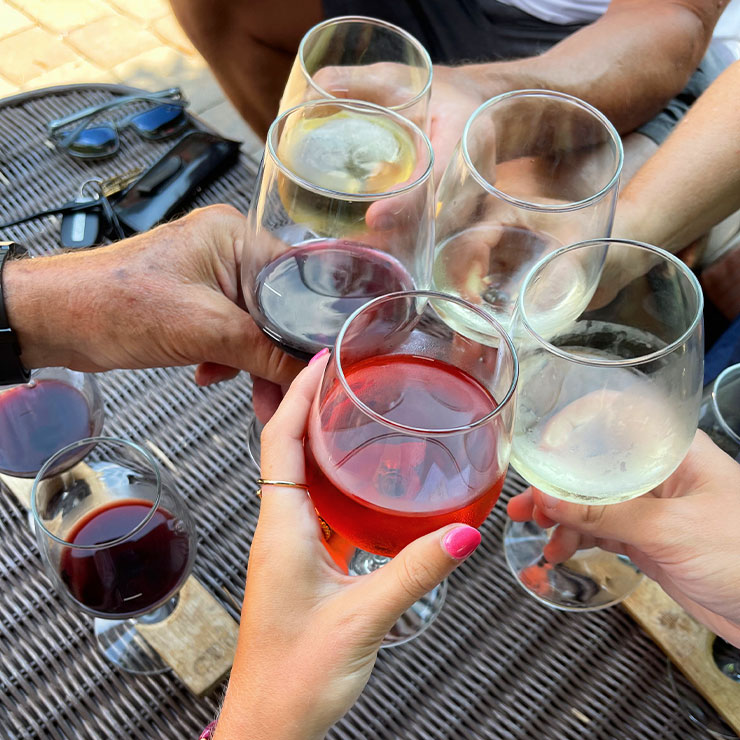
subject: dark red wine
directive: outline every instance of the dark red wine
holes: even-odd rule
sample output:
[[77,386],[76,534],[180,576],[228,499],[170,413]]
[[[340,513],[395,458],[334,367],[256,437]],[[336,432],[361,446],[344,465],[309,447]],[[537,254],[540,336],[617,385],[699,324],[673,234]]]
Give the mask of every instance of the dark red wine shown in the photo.
[[[371,421],[355,405],[337,381],[322,400],[318,416],[311,414],[306,452],[307,483],[313,503],[330,527],[356,546],[375,554],[393,556],[411,541],[449,523],[462,522],[477,527],[487,518],[502,489],[507,461],[500,461],[497,447],[500,425],[498,418],[465,433],[435,437],[414,436]],[[427,429],[455,428],[472,423],[492,412],[497,404],[489,392],[468,374],[446,363],[408,355],[376,356],[345,368],[345,379],[358,398],[373,410],[396,423]]]
[[[171,514],[160,507],[142,528],[122,543],[93,550],[84,550],[71,547],[64,548],[60,561],[60,574],[72,597],[83,606],[97,613],[114,617],[126,617],[146,613],[162,603],[173,594],[179,585],[188,564],[189,544],[187,533]],[[152,506],[152,502],[136,499],[122,499],[96,508],[79,521],[64,539],[74,545],[92,545],[113,541],[128,534],[147,516]]]
[[90,408],[86,399],[78,390],[66,383],[52,379],[43,379],[9,389],[0,395],[0,470],[9,474],[26,477],[34,477],[47,459],[64,446],[91,435],[93,431]]
[[397,291],[414,289],[413,279],[401,264],[391,256],[364,245],[345,240],[317,239],[297,246],[264,267],[257,277],[256,299],[258,311],[253,317],[262,330],[286,352],[306,361],[323,348],[332,346],[346,318],[354,311],[375,297]]

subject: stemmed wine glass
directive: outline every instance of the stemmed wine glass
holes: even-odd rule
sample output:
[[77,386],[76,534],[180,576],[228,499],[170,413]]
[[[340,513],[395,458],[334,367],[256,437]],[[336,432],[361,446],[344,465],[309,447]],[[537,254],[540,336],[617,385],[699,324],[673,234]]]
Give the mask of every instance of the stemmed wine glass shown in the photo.
[[[523,283],[512,327],[520,365],[520,383],[511,459],[514,467],[530,484],[556,498],[583,504],[613,504],[642,495],[661,483],[676,469],[689,448],[697,426],[703,369],[702,292],[694,275],[678,258],[658,248],[636,242],[607,239],[579,243],[549,254],[533,268]],[[504,533],[505,554],[510,568],[521,585],[543,603],[567,610],[596,610],[618,602],[634,588],[641,577],[627,559],[598,549],[580,551],[567,562],[553,567],[541,554],[549,535],[532,523],[509,523]]]
[[[242,289],[249,312],[268,337],[290,354],[306,361],[321,349],[332,346],[345,318],[366,301],[389,292],[429,287],[433,238],[433,153],[428,139],[417,126],[396,113],[369,103],[347,100],[323,101],[304,103],[281,115],[269,129],[266,149],[249,215],[249,249],[242,260]],[[254,427],[249,437],[253,458],[258,459]]]
[[[95,617],[94,628],[99,648],[107,659],[124,670],[136,673],[160,673],[169,668],[136,630],[138,625],[157,623],[169,615],[175,607],[177,593],[190,573],[196,550],[195,529],[192,520],[169,475],[144,448],[130,441],[111,437],[98,437],[79,440],[61,449],[46,462],[35,479],[32,492],[32,510],[35,521],[37,539],[46,571],[53,584],[72,606]],[[69,467],[84,454],[84,459]]]
[[[477,527],[485,520],[500,495],[508,464],[518,366],[512,343],[502,327],[481,310],[455,297],[429,291],[410,291],[381,296],[358,309],[342,327],[310,412],[305,450],[308,488],[315,507],[330,528],[359,548],[349,566],[353,575],[375,571],[413,540],[449,523],[462,522]],[[402,644],[426,629],[442,608],[446,587],[445,582],[421,599],[398,621],[383,645]],[[460,321],[453,329],[441,317],[453,302]]]
[[419,41],[399,27],[378,19],[360,16],[344,16],[329,19],[311,28],[302,38],[280,105],[281,113],[297,104],[311,100],[333,98],[350,98],[368,101],[393,110],[416,123],[422,130],[426,130],[432,79],[432,63],[428,53]]
[[[21,478],[34,478],[44,463],[60,448],[72,442],[100,434],[104,419],[103,401],[99,385],[92,374],[78,372],[61,367],[33,370],[28,382],[0,389],[0,473]],[[80,447],[78,457],[83,458],[87,451]],[[68,464],[74,464],[77,460],[70,460]]]
[[740,461],[740,364],[736,364],[725,369],[719,374],[713,383],[707,385],[703,395],[698,426],[707,433],[716,444],[735,459]]
[[598,110],[571,95],[545,90],[523,90],[502,94],[484,103],[470,118],[438,188],[433,288],[459,296],[483,308],[508,328],[521,283],[531,267],[545,255],[562,246],[610,234],[623,159],[621,139],[611,123]]

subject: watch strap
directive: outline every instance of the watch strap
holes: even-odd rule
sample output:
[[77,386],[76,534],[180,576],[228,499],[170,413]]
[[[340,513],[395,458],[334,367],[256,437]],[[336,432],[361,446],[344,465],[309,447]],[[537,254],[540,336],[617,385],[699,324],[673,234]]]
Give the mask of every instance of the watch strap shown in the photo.
[[4,298],[2,277],[7,260],[19,252],[18,247],[14,242],[0,242],[0,385],[4,385],[27,382],[31,374],[23,365],[20,359],[21,351],[17,336],[9,324]]

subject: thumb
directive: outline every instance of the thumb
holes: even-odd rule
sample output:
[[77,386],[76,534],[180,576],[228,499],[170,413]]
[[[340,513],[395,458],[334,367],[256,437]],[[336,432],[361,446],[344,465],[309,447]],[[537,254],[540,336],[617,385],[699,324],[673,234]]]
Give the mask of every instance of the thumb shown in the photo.
[[418,600],[436,586],[470,555],[480,545],[481,535],[477,529],[463,524],[454,524],[420,538],[409,544],[391,561],[368,577],[363,584],[364,600],[370,611],[368,615],[373,629],[377,628],[380,634],[387,633],[400,616]]
[[533,498],[535,506],[544,516],[557,523],[565,525],[583,534],[588,534],[599,539],[615,540],[641,549],[652,544],[657,544],[656,539],[669,535],[672,529],[670,515],[674,505],[682,499],[665,499],[642,496],[619,504],[601,505],[582,505],[560,500],[533,488]]

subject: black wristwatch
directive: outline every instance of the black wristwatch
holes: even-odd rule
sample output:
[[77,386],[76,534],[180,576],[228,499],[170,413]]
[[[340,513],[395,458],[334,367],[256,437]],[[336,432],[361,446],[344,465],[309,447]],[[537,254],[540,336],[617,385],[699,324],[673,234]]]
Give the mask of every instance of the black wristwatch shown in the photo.
[[16,334],[9,325],[2,288],[2,281],[3,269],[7,260],[12,257],[26,253],[26,249],[13,242],[1,241],[0,246],[0,385],[7,385],[27,382],[31,374],[22,364],[20,358],[20,346]]

